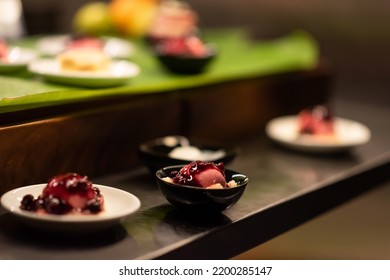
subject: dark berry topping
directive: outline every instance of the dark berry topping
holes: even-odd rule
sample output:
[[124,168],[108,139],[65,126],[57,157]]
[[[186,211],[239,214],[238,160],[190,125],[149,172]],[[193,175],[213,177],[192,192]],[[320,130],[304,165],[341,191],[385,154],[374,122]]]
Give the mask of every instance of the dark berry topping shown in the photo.
[[225,178],[224,170],[224,166],[223,162],[216,164],[212,162],[195,161],[183,167],[182,167],[180,171],[172,171],[169,175],[173,180],[174,183],[184,185],[198,186],[205,187],[209,187],[203,185],[203,179],[202,174],[206,174],[206,171],[215,170],[217,175],[219,176],[218,181],[224,184],[224,176]]
[[21,202],[20,208],[27,211],[36,211],[37,207],[36,201],[35,201],[34,197],[30,194],[24,196]]
[[319,105],[303,110],[299,113],[299,132],[303,134],[311,134],[315,135],[316,134],[321,135],[332,134],[334,131],[334,120],[333,116],[330,111],[326,106],[322,105]]
[[207,56],[209,54],[209,50],[207,48],[200,39],[196,36],[191,35],[191,36],[182,37],[165,39],[161,40],[156,46],[156,52],[161,55],[180,56],[195,57],[199,57],[199,58]]
[[40,194],[36,200],[32,195],[26,195],[23,199],[20,206],[21,209],[29,211],[37,211],[40,209],[51,214],[61,215],[69,213],[73,211],[76,212],[97,213],[101,211],[104,199],[99,189],[93,185],[86,176],[82,176],[76,173],[65,173],[51,178],[46,186],[43,190],[41,196]]
[[100,201],[96,200],[92,200],[88,202],[87,209],[92,213],[97,213],[101,211],[102,209],[101,210],[101,205]]
[[51,214],[62,215],[67,213],[71,211],[72,209],[70,205],[64,200],[60,199],[56,197],[51,197],[47,199],[46,198],[44,206],[46,211]]

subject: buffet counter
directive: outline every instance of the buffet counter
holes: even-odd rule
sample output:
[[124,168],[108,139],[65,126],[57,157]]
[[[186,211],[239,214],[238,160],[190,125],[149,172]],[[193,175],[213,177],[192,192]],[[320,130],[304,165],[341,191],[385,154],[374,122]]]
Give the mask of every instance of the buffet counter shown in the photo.
[[[133,58],[140,66],[143,74],[121,87],[98,89],[78,88],[49,83],[31,77],[29,73],[0,77],[1,98],[0,103],[0,193],[26,185],[41,183],[56,174],[71,171],[88,175],[94,183],[110,186],[130,192],[141,200],[141,208],[121,223],[101,231],[89,233],[52,231],[28,226],[2,209],[0,216],[0,259],[224,259],[232,257],[268,240],[304,222],[389,179],[390,160],[388,135],[377,126],[380,120],[373,108],[366,107],[361,121],[367,121],[374,136],[369,143],[348,152],[328,155],[319,155],[294,152],[273,144],[266,136],[263,130],[268,120],[278,116],[296,113],[306,106],[329,101],[329,89],[332,76],[329,65],[319,57],[311,39],[301,34],[268,44],[248,45],[237,39],[237,34],[229,32],[215,35],[214,41],[231,45],[211,69],[205,75],[186,77],[164,74],[147,58]],[[137,150],[140,144],[147,140],[166,135],[184,135],[191,139],[200,139],[215,144],[233,145],[240,148],[240,152],[228,168],[241,172],[249,177],[249,183],[243,196],[235,205],[220,214],[212,215],[189,214],[176,209],[167,202],[158,189],[154,175],[139,161]],[[232,49],[247,50],[239,57],[232,53]],[[346,106],[341,111],[348,116],[350,107]],[[263,58],[260,63],[252,58],[259,56]],[[22,43],[31,46],[31,40]]]
[[[369,124],[374,136],[369,143],[345,153],[326,155],[317,155],[295,152],[280,147],[272,143],[263,133],[234,142],[241,147],[241,152],[229,166],[249,176],[249,183],[245,192],[239,201],[229,209],[217,215],[203,215],[191,214],[178,210],[168,203],[159,191],[154,177],[144,166],[110,175],[92,178],[94,182],[115,187],[132,193],[141,199],[141,209],[128,217],[120,224],[108,229],[87,234],[77,233],[55,233],[26,226],[9,213],[2,212],[0,216],[0,259],[223,259],[230,258],[264,242],[352,198],[389,180],[390,168],[389,135],[375,124],[378,119],[373,108],[366,107],[366,116],[362,120]],[[349,111],[345,106],[344,113],[348,115]]]

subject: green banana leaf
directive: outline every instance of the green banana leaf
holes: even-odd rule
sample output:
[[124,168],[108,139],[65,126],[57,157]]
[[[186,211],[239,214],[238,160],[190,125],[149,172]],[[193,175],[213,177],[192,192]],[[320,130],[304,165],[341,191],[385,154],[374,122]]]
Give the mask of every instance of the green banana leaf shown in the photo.
[[[0,113],[22,110],[76,102],[96,98],[106,98],[117,95],[130,95],[151,94],[171,90],[177,90],[205,85],[219,82],[277,74],[293,71],[310,69],[316,66],[318,59],[318,47],[316,41],[307,33],[303,31],[296,31],[282,37],[273,40],[255,41],[250,40],[246,30],[239,29],[220,29],[203,31],[205,41],[214,43],[218,50],[218,55],[206,72],[196,75],[177,75],[169,73],[161,66],[143,41],[134,41],[136,51],[131,60],[140,66],[141,73],[122,86],[96,89],[69,86],[58,84],[48,83],[36,77],[27,71],[23,71],[10,75],[0,76]],[[37,38],[30,38],[20,42],[20,45],[33,47]]]

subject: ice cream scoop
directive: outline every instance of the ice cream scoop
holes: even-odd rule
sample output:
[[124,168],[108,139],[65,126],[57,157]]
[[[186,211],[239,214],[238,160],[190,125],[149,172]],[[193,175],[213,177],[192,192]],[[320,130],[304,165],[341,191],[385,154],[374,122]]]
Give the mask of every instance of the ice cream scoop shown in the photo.
[[194,161],[189,164],[184,166],[178,171],[173,171],[170,175],[174,183],[184,185],[196,186],[204,188],[207,188],[214,185],[221,185],[223,188],[226,187],[226,181],[224,171],[224,164],[220,163],[216,164],[212,162]]
[[299,113],[299,132],[303,134],[322,135],[330,135],[334,133],[334,119],[332,115],[327,107],[322,105],[319,105],[303,110]]
[[[193,212],[197,215],[201,212],[207,214],[217,211],[222,211],[230,207],[238,201],[245,190],[248,183],[248,177],[235,171],[228,169],[221,170],[222,165],[208,163],[198,161],[184,166],[182,165],[168,166],[158,170],[156,173],[157,183],[161,192],[168,201],[173,205],[183,210]],[[215,182],[219,182],[213,185],[206,186]],[[229,182],[224,183],[225,180]]]

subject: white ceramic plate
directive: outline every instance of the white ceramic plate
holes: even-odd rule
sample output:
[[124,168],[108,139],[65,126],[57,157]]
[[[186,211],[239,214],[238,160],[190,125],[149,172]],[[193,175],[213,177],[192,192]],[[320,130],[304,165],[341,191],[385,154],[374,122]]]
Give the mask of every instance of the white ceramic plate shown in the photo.
[[365,125],[351,120],[340,118],[335,118],[335,137],[332,139],[319,138],[315,136],[301,136],[298,131],[298,116],[285,116],[276,118],[268,122],[266,126],[266,133],[271,139],[287,147],[303,151],[323,153],[336,152],[344,150],[367,143],[371,137],[371,132]]
[[64,71],[60,69],[60,65],[56,59],[39,59],[30,63],[28,67],[29,71],[43,77],[45,79],[52,82],[67,84],[79,86],[94,87],[105,87],[121,85],[129,81],[129,79],[139,74],[140,70],[138,65],[124,60],[118,61],[113,61],[107,71],[99,71],[91,72],[83,71]]
[[7,211],[20,218],[25,222],[36,227],[74,231],[94,230],[108,227],[116,224],[129,215],[135,212],[139,209],[141,204],[139,199],[131,193],[115,188],[101,185],[93,184],[98,187],[104,197],[104,210],[98,214],[84,215],[71,214],[67,215],[41,214],[20,209],[20,203],[25,194],[31,194],[36,198],[42,191],[46,184],[38,184],[19,188],[6,192],[1,198],[1,204]]
[[[38,52],[44,56],[55,56],[66,50],[66,44],[70,39],[70,35],[56,35],[52,36],[44,37],[38,40],[36,45]],[[114,58],[128,58],[134,54],[134,46],[129,42],[125,40],[119,38],[111,37],[103,37],[102,39],[104,44],[103,51],[108,55]]]
[[37,58],[37,53],[34,51],[30,49],[17,47],[12,47],[9,51],[8,57],[6,62],[1,62],[0,60],[0,73],[6,73],[11,72],[18,71],[25,68],[30,62]]

